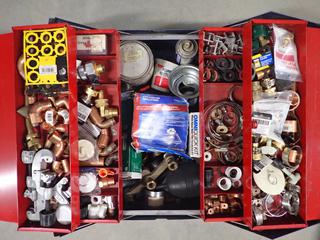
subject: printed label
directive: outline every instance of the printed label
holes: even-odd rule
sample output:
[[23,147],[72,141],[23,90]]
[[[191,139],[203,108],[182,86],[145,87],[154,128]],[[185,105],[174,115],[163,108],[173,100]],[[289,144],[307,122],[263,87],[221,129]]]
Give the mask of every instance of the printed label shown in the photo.
[[269,68],[269,66],[273,64],[273,58],[272,53],[268,52],[270,53],[263,54],[265,55],[259,54],[255,55],[252,57],[252,61],[254,65],[255,70],[258,71],[265,70],[263,69]]
[[88,55],[98,55],[107,54],[107,52],[106,35],[102,34],[97,34],[93,35],[78,35],[77,38],[77,53],[81,55],[83,54]]
[[58,113],[58,115],[60,115],[64,120],[64,124],[68,124],[69,122],[69,114],[68,110],[64,109],[62,111],[61,109]]
[[294,133],[298,132],[297,131],[297,121],[295,120],[286,120],[283,127],[283,132]]
[[252,118],[254,125],[253,130],[252,128],[253,133],[264,135],[268,135],[271,129],[272,118],[272,114],[254,112]]
[[53,110],[49,110],[45,112],[45,122],[48,123],[53,126],[54,124],[54,114]]
[[78,119],[84,122],[86,122],[91,112],[91,109],[85,105],[79,102],[78,103]]
[[39,74],[42,75],[56,75],[57,73],[57,66],[55,65],[41,66],[40,64],[39,69]]
[[198,113],[190,113],[189,116],[189,156],[191,157],[200,158],[201,154],[200,153],[200,126],[199,120],[200,122],[200,114]]

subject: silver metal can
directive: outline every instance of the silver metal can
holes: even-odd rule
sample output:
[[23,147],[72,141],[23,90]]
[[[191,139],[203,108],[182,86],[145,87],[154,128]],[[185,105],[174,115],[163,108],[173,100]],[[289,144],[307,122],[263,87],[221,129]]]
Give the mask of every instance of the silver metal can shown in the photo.
[[133,86],[138,86],[146,84],[151,78],[153,74],[154,68],[154,58],[151,50],[145,43],[138,41],[123,41],[120,46],[121,58],[121,80],[128,83]]
[[183,98],[190,99],[198,97],[199,93],[199,69],[191,65],[181,65],[183,66],[179,66],[173,70],[169,76],[169,88],[172,93],[177,96]]
[[177,42],[175,47],[177,56],[176,59],[177,63],[181,65],[184,65],[189,64],[192,62],[196,55],[198,51],[198,45],[196,41],[194,40],[182,39],[184,40],[180,40]]

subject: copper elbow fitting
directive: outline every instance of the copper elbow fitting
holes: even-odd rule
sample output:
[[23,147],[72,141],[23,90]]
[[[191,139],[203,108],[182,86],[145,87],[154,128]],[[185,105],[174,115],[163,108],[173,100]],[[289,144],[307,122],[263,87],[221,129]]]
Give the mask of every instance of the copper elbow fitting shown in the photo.
[[60,156],[63,154],[66,144],[65,142],[61,141],[62,142],[55,143],[53,148],[53,152],[56,158],[62,157]]
[[67,133],[68,131],[68,124],[58,124],[55,128],[56,131],[63,133]]
[[61,98],[57,98],[59,99],[55,100],[54,105],[56,108],[63,108],[61,107],[68,109],[69,111],[69,104],[68,97],[65,97]]
[[114,143],[112,143],[105,148],[99,153],[99,156],[101,156],[105,157],[111,154],[117,147],[118,146]]
[[56,173],[58,176],[62,176],[64,172],[63,168],[62,163],[61,161],[55,160],[52,164],[52,171]]
[[109,133],[108,129],[101,129],[101,132],[97,141],[97,144],[99,148],[103,148],[107,147],[107,144],[108,146],[110,140]]
[[17,64],[17,68],[20,75],[23,79],[25,79],[25,75],[24,68],[25,60],[23,54],[18,58]]
[[104,120],[100,115],[98,110],[94,105],[91,109],[91,113],[90,113],[89,117],[93,124],[97,125],[98,127],[102,129],[104,128],[108,128],[115,124],[116,123],[114,119],[109,119],[105,121]]
[[114,177],[105,177],[107,178],[100,179],[98,183],[98,186],[102,189],[104,189],[115,184],[115,180]]
[[41,101],[37,102],[32,105],[31,106],[29,110],[29,117],[31,122],[33,126],[38,126],[39,123],[43,122],[43,119],[41,115],[42,112],[47,110],[53,106],[49,100],[44,100],[46,101]]
[[57,132],[53,132],[49,137],[48,139],[53,143],[56,144],[62,142],[62,139],[59,133]]

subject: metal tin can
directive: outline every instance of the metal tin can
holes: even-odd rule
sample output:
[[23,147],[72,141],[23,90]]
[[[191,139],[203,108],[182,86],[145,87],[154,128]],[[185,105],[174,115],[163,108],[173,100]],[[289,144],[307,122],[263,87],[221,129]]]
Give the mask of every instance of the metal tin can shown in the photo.
[[178,65],[168,61],[161,59],[155,59],[155,65],[151,88],[152,86],[152,88],[162,92],[169,92],[169,76],[173,69],[175,69]]
[[154,60],[153,55],[151,50],[145,43],[138,41],[123,41],[120,46],[121,58],[121,80],[128,83],[133,86],[138,86],[146,84],[151,78],[153,73],[154,67]]
[[169,77],[169,87],[171,92],[175,95],[183,98],[190,99],[198,97],[199,93],[199,69],[191,65],[185,65],[183,66],[179,66],[172,71]]
[[176,50],[177,57],[176,60],[178,64],[183,65],[189,64],[192,62],[198,51],[198,45],[196,41],[194,40],[183,39],[178,41],[175,48]]

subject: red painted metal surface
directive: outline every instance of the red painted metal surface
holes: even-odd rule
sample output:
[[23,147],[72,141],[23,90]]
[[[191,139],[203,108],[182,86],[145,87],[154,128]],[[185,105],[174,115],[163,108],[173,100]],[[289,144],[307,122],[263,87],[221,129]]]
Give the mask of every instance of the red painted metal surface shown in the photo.
[[319,66],[320,62],[320,46],[319,42],[320,36],[320,29],[316,28],[311,28],[307,27],[307,46],[306,53],[307,57],[306,66],[306,101],[306,134],[307,143],[306,146],[306,157],[308,162],[306,168],[307,175],[306,176],[306,185],[307,189],[306,194],[306,216],[307,220],[320,220],[320,208],[319,204],[320,194],[319,188],[320,176],[320,149],[319,145],[320,137],[320,119],[319,114],[320,92],[320,70]]
[[[306,205],[307,198],[306,193],[308,185],[306,180],[308,175],[307,169],[310,159],[307,155],[306,148],[307,131],[315,131],[311,129],[307,130],[306,119],[307,94],[306,89],[310,82],[309,76],[307,75],[306,68],[306,45],[306,22],[298,20],[275,20],[255,19],[244,25],[244,59],[243,63],[244,79],[244,104],[243,108],[244,114],[244,153],[244,174],[246,179],[245,186],[245,212],[244,223],[254,230],[265,230],[293,228],[302,228],[307,226]],[[280,218],[268,218],[262,226],[255,226],[252,217],[251,189],[252,185],[252,146],[251,127],[252,101],[251,66],[252,62],[251,58],[252,54],[251,50],[252,48],[252,26],[255,24],[262,24],[269,25],[276,24],[289,30],[295,34],[295,40],[297,47],[299,65],[303,80],[303,82],[297,83],[297,90],[300,94],[301,100],[300,106],[297,111],[301,126],[302,135],[300,143],[303,150],[303,159],[299,169],[301,176],[300,184],[301,188],[300,201],[300,207],[299,216],[287,216]]]
[[14,83],[16,79],[14,78],[15,64],[16,59],[13,56],[13,34],[13,33],[0,35],[0,49],[1,59],[5,59],[0,65],[0,70],[2,77],[0,81],[0,88],[2,91],[0,103],[1,114],[0,121],[0,130],[1,134],[0,139],[0,150],[1,154],[0,159],[0,218],[1,221],[17,222],[17,164],[16,139],[15,108]]
[[[68,65],[69,69],[68,73],[69,85],[68,97],[70,110],[69,111],[69,132],[70,154],[69,158],[70,168],[71,199],[70,203],[72,211],[72,220],[70,225],[64,225],[56,224],[50,228],[43,228],[39,226],[39,223],[27,221],[26,210],[30,207],[31,201],[23,196],[24,191],[26,187],[26,166],[21,162],[20,155],[23,147],[25,132],[24,118],[17,113],[15,113],[16,132],[16,148],[15,153],[17,157],[12,161],[15,161],[17,165],[17,188],[16,188],[18,199],[18,220],[18,230],[23,231],[36,231],[47,232],[68,233],[77,228],[79,224],[79,217],[80,213],[79,208],[78,170],[78,151],[77,106],[77,97],[76,74],[75,75],[76,68],[75,64],[76,54],[75,30],[65,24],[54,24],[50,25],[47,24],[43,25],[38,25],[18,27],[13,27],[13,61],[11,64],[15,67],[15,62],[22,53],[23,45],[23,30],[56,28],[63,27],[67,27],[68,61]],[[16,81],[15,82],[14,90],[11,93],[15,99],[15,103],[12,107],[13,111],[16,112],[16,110],[24,105],[24,82],[21,78],[16,70],[13,70],[13,76]]]
[[[201,128],[201,153],[202,155],[200,161],[200,208],[201,216],[205,221],[210,222],[236,221],[240,221],[243,219],[242,214],[239,216],[228,215],[220,216],[206,216],[205,211],[205,197],[214,194],[224,194],[233,193],[242,194],[243,192],[242,188],[232,191],[223,192],[216,187],[205,188],[204,179],[204,172],[205,168],[210,167],[215,171],[223,166],[218,162],[204,162],[204,157],[205,147],[204,140],[206,135],[205,132],[205,118],[204,116],[205,108],[210,105],[224,100],[228,100],[229,91],[234,85],[238,85],[242,83],[228,83],[216,82],[204,83],[203,79],[204,69],[204,63],[206,59],[214,59],[223,57],[235,59],[241,59],[241,55],[205,55],[203,52],[204,47],[204,43],[203,39],[205,32],[219,33],[230,32],[242,32],[242,28],[222,27],[206,27],[202,28],[199,34],[199,84],[200,88],[199,97]],[[240,103],[242,100],[242,90],[235,92],[235,97]]]
[[117,182],[116,186],[111,189],[102,192],[102,195],[116,195],[117,199],[118,213],[116,219],[81,219],[80,222],[83,223],[118,223],[123,216],[123,204],[122,181],[122,156],[121,113],[121,92],[120,69],[120,35],[118,31],[114,29],[101,29],[97,30],[81,30],[77,31],[77,35],[92,34],[103,34],[107,35],[107,55],[99,56],[79,56],[78,59],[85,61],[94,61],[101,64],[105,65],[106,69],[105,73],[101,76],[99,85],[95,85],[95,89],[100,90],[104,90],[106,98],[110,99],[109,103],[119,109],[119,116],[117,119],[117,130],[118,134],[117,138],[118,146],[118,155],[116,181]]

